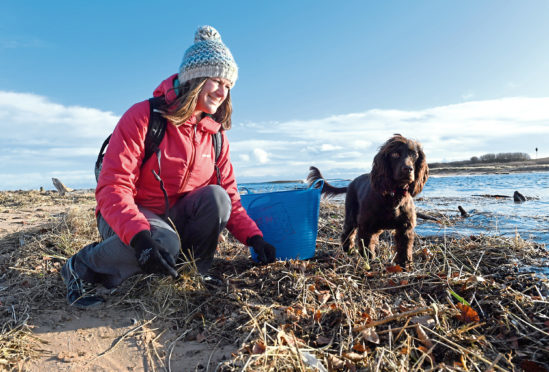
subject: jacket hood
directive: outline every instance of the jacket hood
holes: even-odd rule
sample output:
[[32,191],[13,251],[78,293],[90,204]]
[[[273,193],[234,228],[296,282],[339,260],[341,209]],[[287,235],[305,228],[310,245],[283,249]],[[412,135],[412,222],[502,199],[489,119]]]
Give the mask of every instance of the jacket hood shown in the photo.
[[168,79],[163,80],[153,92],[153,96],[155,97],[159,97],[160,96],[165,95],[168,102],[170,102],[176,99],[176,95],[174,87],[174,80],[177,78],[178,74],[176,73],[167,78]]

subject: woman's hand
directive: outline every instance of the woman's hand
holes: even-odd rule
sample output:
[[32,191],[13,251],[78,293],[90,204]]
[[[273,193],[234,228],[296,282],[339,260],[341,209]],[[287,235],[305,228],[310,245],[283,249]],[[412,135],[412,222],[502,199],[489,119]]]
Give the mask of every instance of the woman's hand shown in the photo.
[[154,273],[170,275],[174,278],[178,278],[178,274],[175,268],[175,261],[167,252],[163,251],[161,247],[151,236],[151,232],[147,230],[143,230],[134,236],[129,244],[134,248],[139,265],[144,272],[149,273]]
[[265,264],[274,262],[276,257],[276,248],[272,245],[268,243],[259,235],[254,235],[256,236],[250,237],[247,241],[248,245],[252,246],[257,256],[258,261]]

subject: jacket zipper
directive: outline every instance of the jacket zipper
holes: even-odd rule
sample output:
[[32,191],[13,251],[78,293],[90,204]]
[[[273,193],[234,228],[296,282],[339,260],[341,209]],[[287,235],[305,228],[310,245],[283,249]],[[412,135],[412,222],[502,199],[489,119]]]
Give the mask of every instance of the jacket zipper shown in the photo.
[[188,167],[185,175],[183,181],[182,185],[180,189],[180,193],[183,193],[186,186],[187,185],[191,170],[194,165],[196,149],[196,145],[195,140],[196,142],[197,125],[194,126],[193,137],[191,143],[191,160]]

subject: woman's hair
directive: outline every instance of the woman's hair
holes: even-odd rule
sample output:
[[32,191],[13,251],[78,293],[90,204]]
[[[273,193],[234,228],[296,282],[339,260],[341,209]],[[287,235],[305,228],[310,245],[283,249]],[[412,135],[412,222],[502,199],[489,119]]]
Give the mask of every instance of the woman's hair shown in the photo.
[[[165,112],[163,116],[177,126],[181,125],[191,117],[195,111],[199,94],[208,78],[206,77],[202,77],[186,81],[183,85],[178,88],[179,92],[177,99],[172,103],[168,104],[163,110]],[[231,121],[232,107],[230,95],[230,89],[226,96],[227,97],[212,116],[215,121],[221,124],[223,129],[227,130],[231,128]]]

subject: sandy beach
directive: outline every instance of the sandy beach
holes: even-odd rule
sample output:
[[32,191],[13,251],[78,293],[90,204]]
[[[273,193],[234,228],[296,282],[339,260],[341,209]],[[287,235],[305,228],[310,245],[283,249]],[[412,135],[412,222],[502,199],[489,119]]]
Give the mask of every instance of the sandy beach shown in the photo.
[[92,192],[73,191],[62,196],[54,191],[0,192],[0,302],[2,318],[0,367],[7,369],[34,371],[87,371],[110,370],[133,371],[168,370],[270,371],[357,370],[469,370],[473,365],[485,370],[512,370],[531,366],[548,369],[549,365],[549,282],[533,273],[518,270],[518,265],[548,266],[549,253],[536,243],[496,237],[470,237],[465,239],[419,238],[415,242],[414,267],[407,272],[392,264],[391,235],[383,235],[379,258],[370,263],[357,254],[348,255],[341,251],[338,241],[343,215],[341,204],[323,202],[321,206],[316,257],[310,260],[277,262],[266,266],[256,266],[250,261],[248,249],[226,234],[214,263],[213,273],[223,279],[223,286],[207,286],[188,268],[181,268],[181,278],[176,281],[155,276],[140,276],[126,282],[114,292],[100,291],[108,300],[104,308],[84,311],[67,306],[59,271],[66,258],[86,244],[98,238],[93,213],[95,203]]

